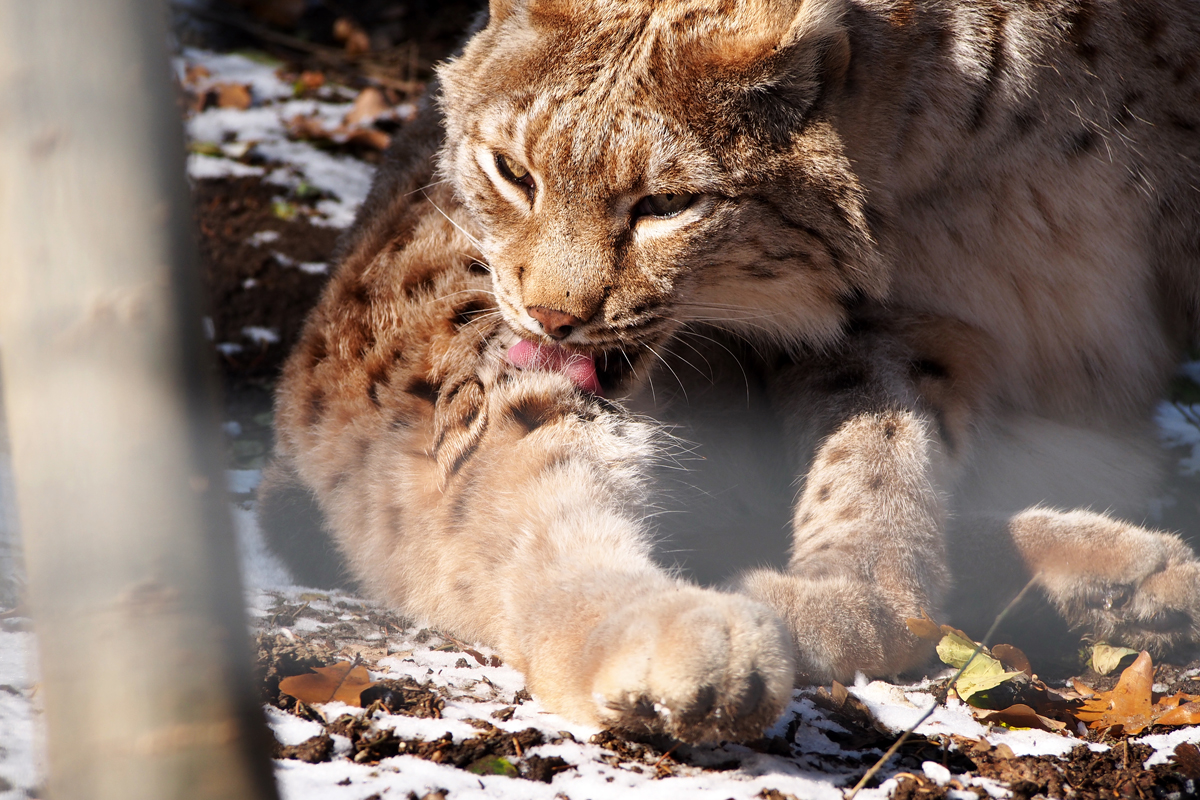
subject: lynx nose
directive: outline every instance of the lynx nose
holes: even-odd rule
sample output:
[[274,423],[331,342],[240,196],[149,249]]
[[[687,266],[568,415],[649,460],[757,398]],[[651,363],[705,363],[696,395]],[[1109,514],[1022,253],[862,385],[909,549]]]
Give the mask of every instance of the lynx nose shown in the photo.
[[565,339],[577,327],[586,321],[569,313],[543,306],[527,306],[526,310],[530,316],[538,321],[547,335],[555,339]]

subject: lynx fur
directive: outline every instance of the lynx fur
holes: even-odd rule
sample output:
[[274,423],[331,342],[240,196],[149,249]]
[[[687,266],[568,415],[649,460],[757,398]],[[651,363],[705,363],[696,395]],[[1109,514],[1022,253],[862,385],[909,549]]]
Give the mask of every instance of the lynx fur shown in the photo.
[[[495,645],[549,708],[581,721],[660,731],[691,741],[754,737],[779,714],[795,683],[895,674],[921,666],[931,654],[904,624],[919,614],[982,626],[1031,579],[1068,624],[1093,636],[1162,653],[1200,639],[1200,563],[1179,537],[1138,526],[1159,472],[1149,417],[1186,345],[1196,340],[1200,292],[1200,10],[1189,2],[1089,0],[492,0],[488,22],[439,73],[438,98],[402,134],[342,250],[339,268],[286,367],[277,397],[278,455],[262,494],[263,521],[278,550],[294,553],[301,579],[316,581],[334,545],[354,581],[395,607],[463,637]],[[311,507],[333,546],[301,533]]]

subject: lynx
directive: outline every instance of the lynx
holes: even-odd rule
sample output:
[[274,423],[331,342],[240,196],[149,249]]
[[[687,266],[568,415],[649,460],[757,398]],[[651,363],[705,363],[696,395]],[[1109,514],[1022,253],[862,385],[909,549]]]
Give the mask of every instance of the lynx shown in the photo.
[[[1029,580],[1067,624],[1090,636],[1163,653],[1200,639],[1200,563],[1180,537],[1139,526],[1160,472],[1149,414],[1199,325],[1200,286],[1200,10],[1185,1],[854,0],[492,0],[486,23],[440,72],[436,99],[400,137],[341,251],[340,266],[286,368],[277,393],[278,454],[262,493],[264,526],[307,583],[347,577],[400,610],[499,649],[548,708],[580,721],[660,732],[693,742],[755,737],[781,712],[796,683],[895,675],[921,667],[931,654],[904,622],[919,615],[983,627]],[[346,563],[345,576],[319,572],[333,548]]]

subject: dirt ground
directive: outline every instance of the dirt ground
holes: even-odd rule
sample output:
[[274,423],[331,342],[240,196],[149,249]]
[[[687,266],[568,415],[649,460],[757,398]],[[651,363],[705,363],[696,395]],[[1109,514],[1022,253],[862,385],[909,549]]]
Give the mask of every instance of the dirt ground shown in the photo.
[[[281,213],[280,200],[292,208],[316,203],[321,197],[299,191],[288,195],[257,177],[200,179],[194,182],[195,213],[214,342],[234,341],[248,328],[271,328],[279,338],[216,355],[225,392],[226,420],[237,425],[227,453],[230,468],[260,468],[271,448],[271,393],[279,368],[329,275],[285,266],[275,252],[297,263],[329,262],[339,231],[310,223],[303,214]],[[176,11],[179,41],[223,51],[249,48],[265,51],[288,64],[291,72],[317,71],[353,89],[372,84],[371,74],[393,76],[382,85],[400,99],[414,97],[429,77],[431,64],[449,54],[478,4],[459,0],[433,0],[294,3],[245,0],[240,3],[213,3],[203,12]],[[1005,783],[1015,798],[1180,798],[1196,796],[1200,778],[1200,749],[1182,744],[1170,763],[1143,770],[1147,746],[1109,737],[1110,750],[1097,754],[1081,744],[1068,758],[1020,757],[985,743],[941,741],[914,736],[885,775],[901,773],[896,799],[961,797],[964,790],[986,797],[982,789],[934,782],[921,772],[921,762],[931,761]],[[329,733],[349,737],[353,761],[371,763],[400,752],[473,770],[514,768],[520,776],[542,782],[571,767],[560,759],[520,759],[521,752],[544,738],[537,730],[510,737],[483,720],[477,737],[458,743],[375,736],[361,718],[324,719],[303,704],[279,693],[278,679],[333,662],[341,648],[317,639],[298,641],[264,631],[257,640],[263,700],[291,714],[320,721],[327,732],[301,745],[279,748],[278,758],[322,761],[334,757]],[[606,732],[593,739],[630,767],[666,776],[682,765],[720,771],[737,765],[717,762],[674,742],[634,739]],[[829,692],[806,694],[843,728],[848,764],[859,775],[870,765],[854,754],[866,747],[878,752],[894,741],[859,704],[834,702]],[[436,716],[445,700],[436,690],[396,681],[377,696],[378,706],[394,713]],[[1200,693],[1200,663],[1159,665],[1156,680],[1170,692]],[[370,38],[370,57],[345,57],[346,43],[334,35],[337,20],[349,19]],[[787,758],[798,757],[787,736],[751,743],[750,748]],[[410,622],[391,617],[368,620],[376,628],[408,631]],[[278,234],[270,249],[256,246],[249,240],[267,230]],[[1114,679],[1085,674],[1084,680],[1099,689],[1110,688]],[[376,160],[379,153],[346,144],[357,156]],[[295,617],[312,611],[283,605],[278,613]],[[1173,513],[1194,520],[1195,508],[1185,504]],[[776,800],[789,795],[763,792],[763,800]],[[408,632],[413,636],[440,637],[436,632]]]

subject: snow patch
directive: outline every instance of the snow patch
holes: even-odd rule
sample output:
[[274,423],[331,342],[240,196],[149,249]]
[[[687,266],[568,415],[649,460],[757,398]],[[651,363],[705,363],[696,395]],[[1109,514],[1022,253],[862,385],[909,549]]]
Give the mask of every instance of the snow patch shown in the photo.
[[265,173],[262,168],[243,164],[226,158],[201,154],[190,154],[187,158],[187,175],[194,180],[234,177],[261,176]]

